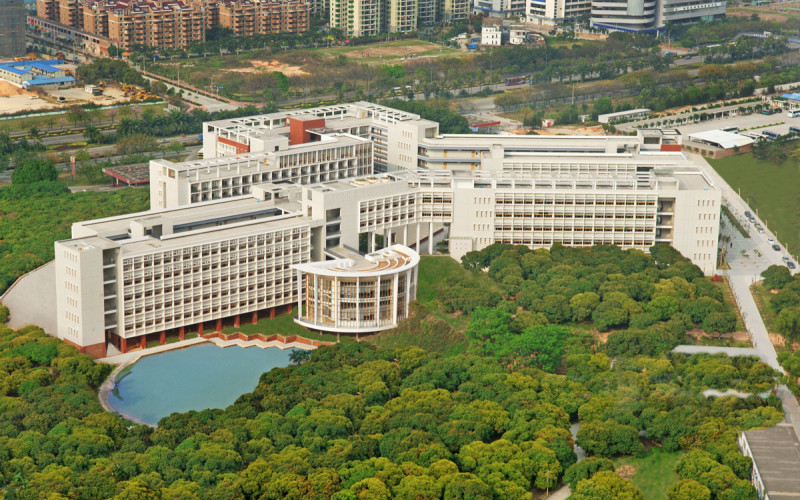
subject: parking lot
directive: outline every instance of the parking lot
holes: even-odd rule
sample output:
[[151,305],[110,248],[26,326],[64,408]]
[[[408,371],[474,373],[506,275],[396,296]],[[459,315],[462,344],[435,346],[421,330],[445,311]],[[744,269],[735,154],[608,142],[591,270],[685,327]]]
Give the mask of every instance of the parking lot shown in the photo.
[[[785,109],[783,112],[768,115],[764,115],[759,112],[754,112],[748,115],[739,115],[707,120],[694,123],[660,126],[677,129],[685,136],[692,133],[732,127],[739,128],[740,133],[758,133],[769,130],[782,135],[789,132],[789,127],[793,125],[800,127],[800,117],[790,118]],[[648,127],[659,128],[656,122],[666,120],[675,119],[675,117],[668,117],[660,119],[656,118],[648,120],[621,124],[616,127],[621,130],[632,130],[636,127],[642,127],[645,123]],[[700,110],[697,114],[704,112]]]

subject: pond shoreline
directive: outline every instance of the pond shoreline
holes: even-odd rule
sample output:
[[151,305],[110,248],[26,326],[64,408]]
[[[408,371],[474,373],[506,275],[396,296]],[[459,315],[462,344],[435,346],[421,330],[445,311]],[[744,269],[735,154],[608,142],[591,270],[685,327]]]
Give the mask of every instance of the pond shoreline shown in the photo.
[[282,350],[293,349],[314,350],[321,345],[331,345],[332,343],[308,339],[296,336],[285,337],[278,335],[265,336],[261,334],[247,335],[240,333],[229,334],[214,333],[204,336],[124,354],[117,355],[97,360],[98,361],[117,365],[115,368],[98,389],[98,398],[101,405],[106,412],[116,414],[131,422],[156,428],[157,425],[149,424],[137,418],[120,412],[110,404],[109,398],[115,387],[115,383],[120,372],[131,366],[145,356],[162,353],[177,349],[182,349],[197,345],[210,343],[222,348],[226,348],[235,346],[243,348],[255,347],[263,349],[276,347]]

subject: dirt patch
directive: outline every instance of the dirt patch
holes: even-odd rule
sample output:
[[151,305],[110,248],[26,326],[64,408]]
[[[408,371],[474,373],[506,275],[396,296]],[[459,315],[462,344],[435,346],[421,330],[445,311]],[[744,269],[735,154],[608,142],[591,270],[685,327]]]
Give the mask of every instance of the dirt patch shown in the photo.
[[596,334],[598,341],[602,344],[606,344],[608,340],[609,335],[614,332],[599,332]]
[[560,135],[575,135],[584,136],[582,135],[599,136],[606,135],[606,133],[601,126],[577,126],[575,127],[553,127],[545,129],[537,129],[536,132],[539,135],[549,136]]
[[740,331],[713,336],[697,328],[686,331],[687,335],[695,339],[706,338],[719,339],[717,340],[728,339],[738,342],[750,342],[749,334],[745,331]]
[[617,468],[616,471],[617,475],[624,479],[628,479],[632,478],[635,474],[636,470],[634,466],[627,464],[629,465],[623,465]]
[[786,340],[784,336],[779,334],[771,333],[769,333],[768,336],[772,344],[777,347],[782,347],[786,345]]
[[364,58],[387,57],[394,57],[413,56],[413,54],[420,54],[440,48],[434,45],[420,45],[395,46],[375,47],[368,47],[343,53],[344,56],[350,58]]
[[0,80],[0,97],[30,96],[34,96],[35,94],[26,91],[21,88],[16,86],[9,82]]
[[254,66],[251,68],[239,68],[227,69],[226,71],[238,73],[255,73],[261,71],[273,71],[280,72],[289,77],[310,76],[310,73],[304,70],[299,66],[289,65],[276,60],[267,61],[253,60],[248,61]]

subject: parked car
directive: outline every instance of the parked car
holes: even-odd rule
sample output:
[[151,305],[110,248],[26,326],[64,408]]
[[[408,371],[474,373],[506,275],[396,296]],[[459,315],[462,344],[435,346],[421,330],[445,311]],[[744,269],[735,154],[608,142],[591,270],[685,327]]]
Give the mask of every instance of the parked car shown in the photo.
[[772,238],[768,238],[768,240],[767,240],[770,245],[774,245],[775,244],[775,240]]
[[786,263],[790,262],[790,258],[786,256],[784,256],[783,255],[782,260]]
[[754,218],[753,217],[751,213],[752,212],[746,211],[745,210],[744,214],[746,218],[750,219]]
[[759,225],[756,225],[756,228],[759,233],[764,233],[764,230],[763,226]]
[[796,266],[794,262],[790,261],[788,262],[787,263],[787,267],[792,270],[796,268]]
[[778,251],[782,250],[781,249],[779,245],[775,244],[773,245],[772,246],[773,250]]

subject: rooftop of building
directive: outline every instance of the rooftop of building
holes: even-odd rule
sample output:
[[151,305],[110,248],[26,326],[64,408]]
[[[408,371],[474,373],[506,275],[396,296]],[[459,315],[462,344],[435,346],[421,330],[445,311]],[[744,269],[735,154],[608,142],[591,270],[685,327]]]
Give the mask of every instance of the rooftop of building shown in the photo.
[[158,161],[159,165],[169,168],[181,173],[189,173],[194,171],[219,167],[235,168],[236,163],[271,161],[283,155],[326,148],[331,147],[370,143],[370,140],[344,133],[320,134],[319,140],[295,145],[290,145],[277,151],[249,153],[243,153],[235,155],[212,158],[198,159],[175,163],[164,161]]
[[0,70],[4,70],[19,75],[24,75],[30,73],[35,69],[47,73],[52,73],[63,70],[55,66],[65,63],[63,60],[43,60],[41,61],[13,61],[0,63]]
[[[421,120],[419,115],[364,101],[311,108],[300,110],[283,111],[259,115],[206,122],[207,126],[228,130],[238,130],[242,133],[248,131],[252,133],[275,130],[276,126],[281,127],[286,127],[286,119],[292,117],[302,118],[307,117],[325,118],[329,120],[352,120],[348,122],[338,122],[356,125],[362,124],[364,119],[373,118],[390,123],[408,120]],[[336,128],[343,128],[338,124]]]
[[633,114],[649,113],[651,110],[647,108],[638,108],[634,109],[604,114],[598,116],[598,120],[601,117],[610,117],[625,116]]
[[771,500],[795,499],[800,497],[800,477],[797,473],[798,464],[800,464],[800,443],[791,425],[785,424],[779,424],[773,427],[759,430],[744,431],[744,434],[750,447],[753,460]]
[[351,250],[340,247],[332,250],[334,254],[338,253],[347,257],[331,260],[299,264],[294,265],[293,268],[306,273],[330,276],[347,277],[376,276],[395,273],[404,271],[417,265],[420,259],[418,253],[403,245],[396,244],[366,255],[360,255]]
[[243,196],[224,200],[196,204],[174,209],[150,211],[82,222],[73,225],[73,232],[85,235],[60,243],[77,248],[92,246],[98,248],[122,247],[127,253],[209,242],[209,232],[218,232],[225,229],[241,229],[248,226],[268,224],[275,228],[306,220],[299,211],[300,205],[295,199],[279,198],[266,202],[254,196]]
[[691,141],[723,149],[731,149],[735,147],[741,147],[755,142],[754,138],[743,135],[718,129],[689,134],[688,136]]

